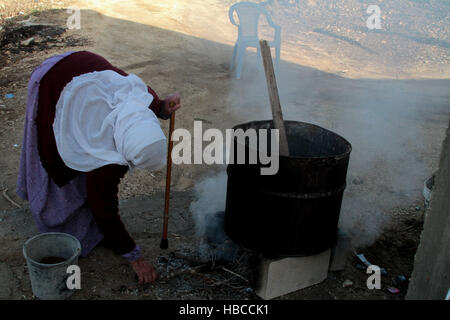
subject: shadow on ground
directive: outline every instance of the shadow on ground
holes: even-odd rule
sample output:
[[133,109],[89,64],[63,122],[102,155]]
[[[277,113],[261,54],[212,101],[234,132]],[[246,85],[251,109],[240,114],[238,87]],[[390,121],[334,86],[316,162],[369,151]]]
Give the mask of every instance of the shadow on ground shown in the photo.
[[[354,145],[348,175],[348,184],[341,215],[347,227],[355,227],[354,237],[371,237],[371,241],[381,234],[382,222],[397,207],[410,207],[419,201],[423,179],[436,168],[442,139],[450,114],[448,89],[450,80],[396,80],[350,79],[303,66],[281,61],[277,73],[281,101],[286,119],[315,123],[342,135]],[[86,47],[76,47],[77,50],[90,50],[102,55],[127,72],[135,73],[162,95],[177,89],[182,95],[184,108],[177,115],[177,126],[192,130],[194,120],[203,119],[204,128],[230,128],[240,122],[270,118],[270,108],[264,76],[253,52],[248,53],[242,78],[238,81],[231,76],[228,69],[233,47],[150,26],[104,16],[92,11],[82,11],[85,24],[79,34],[93,41]],[[83,274],[83,288],[73,298],[102,299],[148,299],[189,298],[193,299],[255,297],[244,288],[213,291],[202,279],[203,286],[178,288],[184,276],[166,284],[156,284],[144,290],[136,284],[133,272],[123,260],[104,248],[98,248],[88,257],[80,261]],[[122,199],[131,198],[122,204],[121,212],[125,225],[135,239],[143,248],[147,258],[154,262],[162,253],[159,248],[163,206],[164,171],[151,174],[147,172],[137,172],[122,181],[120,195]],[[11,57],[11,63],[2,72],[0,78],[7,78],[22,71],[22,77],[0,89],[1,94],[12,92],[21,98],[8,102],[5,118],[1,118],[0,141],[0,169],[4,172],[2,183],[10,190],[11,197],[18,202],[18,198],[11,195],[15,187],[20,149],[11,149],[12,141],[21,143],[25,107],[26,85],[30,70],[35,67],[46,57],[60,52],[56,48],[36,56],[26,53]],[[30,298],[32,294],[25,264],[21,250],[24,241],[37,232],[28,210],[12,210],[13,206],[2,197],[0,201],[0,227],[0,261],[7,266],[10,292],[9,297],[17,299]],[[173,168],[173,188],[170,218],[170,250],[175,251],[186,248],[195,251],[194,227],[189,211],[192,194],[191,188],[201,176],[218,169],[206,166],[180,165]],[[324,287],[316,286],[290,298],[395,298],[384,292],[370,292],[359,282],[360,288],[351,294],[342,289],[341,281],[352,277],[354,268],[343,274],[331,275]],[[64,11],[41,12],[37,17],[64,24]],[[209,292],[217,292],[215,296],[208,296]],[[167,130],[168,123],[163,123],[163,128]],[[365,220],[376,226],[366,225]],[[70,31],[71,36],[79,31]]]

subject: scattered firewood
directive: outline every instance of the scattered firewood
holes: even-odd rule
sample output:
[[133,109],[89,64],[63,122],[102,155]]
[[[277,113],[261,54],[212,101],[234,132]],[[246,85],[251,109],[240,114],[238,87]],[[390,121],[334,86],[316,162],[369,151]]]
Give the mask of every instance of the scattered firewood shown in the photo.
[[249,282],[249,280],[242,276],[224,267],[221,267],[221,269],[233,275],[242,279],[247,282]]
[[199,265],[195,267],[192,267],[176,271],[171,272],[168,274],[162,277],[161,276],[161,280],[168,280],[172,278],[174,278],[183,274],[184,274],[188,273],[193,274],[197,273],[200,269],[206,266],[204,263],[203,265]]
[[3,191],[3,195],[5,199],[9,201],[9,202],[15,206],[20,209],[22,209],[22,207],[10,198],[7,194],[8,188],[5,188]]

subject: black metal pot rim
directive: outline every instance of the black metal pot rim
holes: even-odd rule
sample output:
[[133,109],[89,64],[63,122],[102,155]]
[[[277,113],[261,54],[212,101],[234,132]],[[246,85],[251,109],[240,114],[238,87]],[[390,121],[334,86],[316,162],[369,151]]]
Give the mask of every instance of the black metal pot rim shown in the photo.
[[[279,155],[279,158],[286,159],[297,159],[301,160],[318,159],[333,159],[338,160],[342,159],[346,157],[350,154],[352,150],[352,146],[350,142],[346,139],[340,135],[330,130],[317,125],[305,122],[292,120],[284,120],[285,123],[299,123],[318,128],[329,132],[335,135],[340,138],[347,143],[348,147],[347,151],[343,153],[331,156],[287,156]],[[273,122],[273,120],[254,120],[256,121],[251,121],[234,126],[233,129],[239,129],[240,127],[248,125],[252,123],[262,123]],[[247,144],[245,147],[248,148]]]

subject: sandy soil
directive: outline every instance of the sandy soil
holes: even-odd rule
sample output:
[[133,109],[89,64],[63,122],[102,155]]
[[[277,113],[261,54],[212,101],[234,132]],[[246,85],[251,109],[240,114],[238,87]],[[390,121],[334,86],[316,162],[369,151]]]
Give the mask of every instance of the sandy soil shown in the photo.
[[[154,263],[159,275],[158,279],[150,285],[139,285],[132,270],[124,260],[103,247],[98,247],[86,258],[80,258],[79,263],[82,273],[82,288],[73,295],[72,299],[250,299],[259,299],[251,288],[254,275],[241,254],[233,263],[212,260],[199,256],[193,223],[189,213],[189,205],[193,197],[192,192],[176,192],[172,194],[169,230],[169,250],[159,250],[164,193],[158,191],[151,197],[137,198],[122,202],[120,208],[122,218],[132,236],[142,247],[147,258]],[[406,293],[404,289],[398,294],[392,294],[387,291],[387,286],[393,286],[392,280],[399,275],[410,276],[422,226],[423,209],[417,210],[413,209],[402,211],[394,220],[392,227],[372,246],[359,249],[369,261],[386,269],[387,275],[381,278],[382,290],[370,290],[366,288],[367,275],[353,255],[348,257],[345,271],[330,272],[325,282],[281,297],[278,299],[402,299]],[[2,248],[0,252],[0,277],[2,284],[0,291],[0,299],[35,299],[32,293],[27,267],[22,254],[22,245],[30,237],[37,233],[29,211],[16,209],[1,212],[0,231]],[[245,276],[249,281],[234,276],[223,268]],[[342,287],[345,280],[351,280],[353,285],[349,287]]]
[[[268,5],[276,22],[283,26],[282,62],[278,68],[283,76],[279,79],[280,94],[286,118],[314,122],[344,135],[354,146],[346,196],[351,199],[362,193],[372,194],[371,202],[388,198],[395,204],[388,208],[376,206],[384,215],[392,217],[390,224],[394,231],[387,231],[372,247],[363,249],[374,262],[387,266],[389,277],[384,280],[384,289],[394,275],[411,273],[414,253],[421,227],[422,201],[420,194],[421,183],[436,167],[443,135],[449,116],[448,22],[444,15],[447,5],[434,0],[425,5],[415,1],[394,1],[387,3],[383,19],[387,29],[369,33],[360,28],[365,25],[364,1],[351,1],[331,6],[324,1],[308,0],[294,8],[283,6],[277,2]],[[202,121],[205,128],[229,128],[243,121],[267,118],[270,113],[264,81],[259,75],[253,52],[248,54],[242,82],[230,76],[229,66],[236,30],[227,19],[228,6],[234,1],[168,1],[109,1],[107,6],[103,1],[74,1],[82,10],[81,30],[68,30],[53,42],[46,40],[47,45],[24,46],[15,44],[1,49],[0,58],[0,188],[14,201],[26,208],[26,204],[15,195],[15,189],[26,103],[26,86],[31,71],[47,57],[68,50],[89,50],[104,56],[117,66],[142,78],[162,97],[175,90],[181,93],[184,107],[177,115],[177,126],[191,130],[195,119]],[[122,212],[125,223],[137,241],[143,245],[147,257],[156,262],[162,275],[194,263],[196,242],[189,212],[193,186],[202,176],[221,169],[200,165],[180,165],[173,168],[173,210],[171,250],[191,258],[178,260],[158,248],[161,223],[165,171],[149,172],[139,170],[123,179],[120,186],[120,198],[124,200]],[[131,269],[109,251],[99,248],[88,258],[80,261],[83,272],[83,290],[73,297],[90,299],[107,298],[153,299],[178,298],[257,298],[246,283],[240,283],[218,269],[208,270],[191,275],[182,274],[144,289],[136,284]],[[36,231],[27,210],[17,208],[2,195],[0,201],[0,260],[9,272],[9,297],[19,299],[32,297],[21,249],[23,242]],[[343,272],[331,274],[325,283],[286,297],[294,299],[313,298],[333,299],[374,298],[402,298],[387,292],[367,290],[364,285],[365,274],[349,258],[349,268]],[[392,120],[387,116],[383,121],[389,123],[388,132],[379,139],[396,141],[388,148],[400,148],[402,157],[384,157],[382,143],[377,142],[369,149],[363,148],[372,133],[382,133],[385,128],[370,131],[375,124],[369,121],[375,114],[365,114],[365,121],[349,121],[339,116],[342,110],[357,119],[359,101],[353,97],[367,97],[374,93],[384,109],[392,108],[392,88],[403,94]],[[32,14],[39,23],[49,23],[64,27],[68,14],[64,11],[46,11]],[[407,180],[407,170],[419,162],[421,172]],[[393,175],[408,182],[404,189],[396,189],[401,183],[391,181]],[[380,155],[369,164],[359,159],[366,159],[366,153]],[[344,279],[353,280],[354,288],[341,288]],[[403,112],[412,103],[419,112]],[[414,135],[404,136],[406,128],[414,128]],[[429,107],[427,113],[418,107],[425,104]],[[14,99],[5,98],[6,93],[14,93]],[[364,183],[351,183],[363,176]],[[161,122],[165,131],[169,123]],[[157,260],[161,254],[167,259]]]

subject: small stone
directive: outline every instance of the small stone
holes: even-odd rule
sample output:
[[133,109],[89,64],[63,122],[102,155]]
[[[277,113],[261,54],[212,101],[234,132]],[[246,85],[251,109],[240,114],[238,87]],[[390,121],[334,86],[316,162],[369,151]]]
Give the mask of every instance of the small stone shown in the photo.
[[352,180],[353,184],[358,185],[360,185],[364,183],[364,181],[359,177],[357,177]]
[[353,285],[353,282],[350,280],[348,279],[344,281],[342,285],[344,288],[349,287]]
[[387,289],[390,293],[394,294],[398,294],[400,291],[400,290],[394,287],[387,287]]
[[31,37],[31,38],[21,41],[21,45],[24,46],[28,46],[33,43],[35,39],[33,38],[35,37]]

